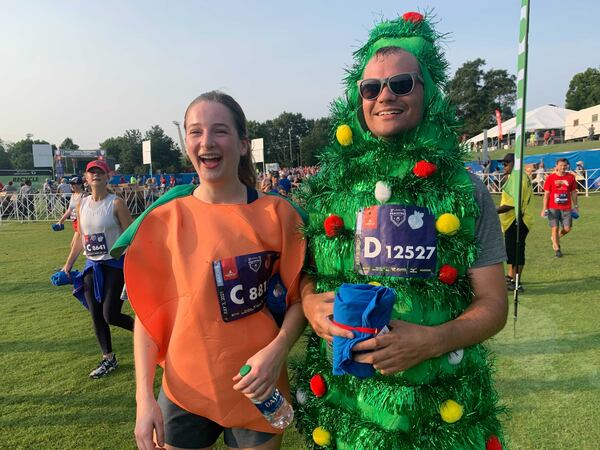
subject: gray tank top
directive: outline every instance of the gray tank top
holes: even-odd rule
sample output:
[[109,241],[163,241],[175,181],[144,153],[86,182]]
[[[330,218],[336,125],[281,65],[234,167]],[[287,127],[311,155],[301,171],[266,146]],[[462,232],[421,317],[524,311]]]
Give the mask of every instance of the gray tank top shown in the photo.
[[91,196],[84,197],[80,201],[80,217],[78,218],[79,230],[82,236],[83,247],[86,258],[96,261],[112,259],[108,252],[120,235],[122,231],[114,213],[114,206],[115,194],[109,194],[103,200],[95,202]]

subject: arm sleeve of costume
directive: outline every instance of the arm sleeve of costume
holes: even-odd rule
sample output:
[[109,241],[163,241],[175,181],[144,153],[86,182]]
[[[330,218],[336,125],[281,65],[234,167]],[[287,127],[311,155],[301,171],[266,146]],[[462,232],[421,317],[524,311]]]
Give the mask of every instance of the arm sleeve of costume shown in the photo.
[[301,213],[290,203],[283,201],[279,209],[279,214],[281,223],[282,243],[280,267],[280,274],[283,282],[287,289],[287,295],[286,300],[288,307],[295,303],[300,302],[300,291],[299,287],[302,270],[305,261],[306,249],[306,241],[301,231],[304,222]]
[[481,181],[476,177],[472,176],[474,184],[474,195],[480,210],[480,214],[476,222],[475,231],[476,238],[480,251],[477,259],[471,268],[483,267],[506,261],[506,254],[503,237],[499,220],[494,203],[489,193]]
[[176,237],[177,224],[168,217],[162,216],[154,212],[147,215],[144,221],[140,222],[135,234],[135,238],[130,243],[126,254],[124,272],[130,304],[150,336],[156,344],[159,350],[159,363],[164,359],[177,313],[179,302],[186,297],[178,292],[178,288],[174,274],[175,270],[171,248],[177,248]]

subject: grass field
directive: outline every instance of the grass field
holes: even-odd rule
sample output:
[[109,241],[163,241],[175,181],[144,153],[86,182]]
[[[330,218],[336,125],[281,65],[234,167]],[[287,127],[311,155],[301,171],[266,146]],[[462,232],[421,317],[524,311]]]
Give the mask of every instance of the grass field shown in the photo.
[[[86,376],[99,360],[99,351],[93,335],[89,316],[65,287],[57,288],[50,285],[48,276],[65,261],[71,236],[69,232],[53,233],[47,223],[30,224],[0,223],[0,315],[2,323],[0,342],[0,449],[134,449],[133,433],[135,411],[131,334],[114,328],[113,341],[121,366],[114,374],[103,380],[91,380]],[[535,225],[527,241],[527,263],[524,275],[525,292],[521,295],[516,337],[513,336],[512,309],[507,327],[489,344],[497,356],[497,386],[511,413],[504,420],[512,449],[598,449],[600,440],[600,249],[597,232],[600,221],[600,196],[580,199],[581,215],[572,232],[563,242],[564,258],[555,259],[550,244],[548,227],[539,216],[540,198],[535,199]],[[294,429],[286,433],[283,449],[303,449],[302,440]],[[301,354],[302,346],[298,344],[294,353]]]

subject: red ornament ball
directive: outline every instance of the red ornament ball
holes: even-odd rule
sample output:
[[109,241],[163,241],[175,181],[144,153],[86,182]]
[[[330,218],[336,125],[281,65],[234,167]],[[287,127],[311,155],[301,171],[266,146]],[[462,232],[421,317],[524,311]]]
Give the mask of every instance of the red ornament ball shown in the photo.
[[334,237],[338,235],[344,228],[344,223],[343,219],[339,216],[335,215],[331,215],[324,220],[324,226],[325,232],[328,237]]
[[324,377],[320,374],[316,374],[311,378],[310,383],[310,388],[313,393],[316,397],[322,397],[327,392],[327,388],[326,383]]
[[437,166],[433,163],[423,160],[417,162],[413,168],[413,172],[417,177],[424,178],[428,177],[434,174],[437,170]]
[[486,450],[503,450],[503,447],[500,441],[497,436],[493,435],[491,435],[487,441],[486,444]]
[[458,270],[454,267],[450,265],[446,264],[440,268],[438,278],[441,282],[445,284],[450,285],[454,284],[458,276]]
[[411,22],[416,24],[422,21],[424,17],[420,13],[416,12],[408,12],[402,15],[402,17],[404,21]]

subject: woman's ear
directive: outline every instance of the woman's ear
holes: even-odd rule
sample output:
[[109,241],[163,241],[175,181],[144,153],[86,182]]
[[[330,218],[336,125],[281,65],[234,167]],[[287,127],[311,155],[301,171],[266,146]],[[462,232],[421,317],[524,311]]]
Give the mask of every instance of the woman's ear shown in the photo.
[[243,139],[242,140],[242,145],[241,156],[245,156],[251,151],[251,147],[250,140],[246,138],[245,138]]

